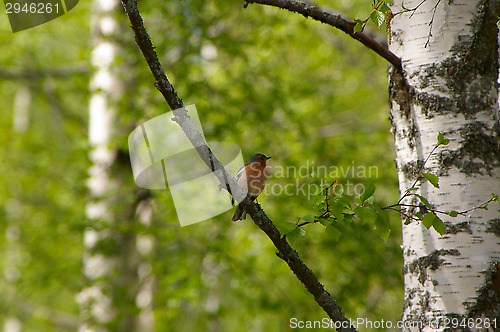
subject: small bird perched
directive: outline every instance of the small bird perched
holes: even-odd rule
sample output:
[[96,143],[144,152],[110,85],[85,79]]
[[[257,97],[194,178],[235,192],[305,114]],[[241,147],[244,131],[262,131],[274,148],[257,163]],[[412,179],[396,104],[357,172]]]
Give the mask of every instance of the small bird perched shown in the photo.
[[[241,167],[237,174],[237,184],[249,194],[251,199],[255,200],[264,189],[266,184],[267,175],[265,170],[266,166],[266,161],[271,158],[260,153],[258,153],[253,155],[245,165]],[[246,213],[238,203],[238,205],[232,219],[233,221],[246,220]]]

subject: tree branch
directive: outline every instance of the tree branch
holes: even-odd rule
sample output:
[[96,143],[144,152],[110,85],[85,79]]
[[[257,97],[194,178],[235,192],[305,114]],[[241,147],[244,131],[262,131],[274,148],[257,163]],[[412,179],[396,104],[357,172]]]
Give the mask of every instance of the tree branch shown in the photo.
[[339,15],[335,15],[324,10],[317,6],[303,2],[294,0],[245,0],[245,7],[251,3],[256,3],[285,9],[302,15],[307,18],[308,17],[336,28],[344,32],[378,54],[389,62],[397,69],[401,71],[402,69],[401,59],[385,47],[367,35],[362,32],[354,32],[354,27],[357,23],[346,20]]
[[132,25],[136,42],[144,56],[156,80],[155,86],[162,94],[174,113],[176,121],[198,152],[202,159],[215,174],[224,187],[233,189],[233,195],[241,204],[242,208],[251,216],[255,223],[271,240],[279,252],[279,256],[286,262],[292,271],[314,297],[317,302],[334,322],[339,322],[342,326],[339,331],[355,331],[354,327],[346,317],[341,308],[318,280],[314,273],[304,263],[299,257],[297,252],[291,248],[285,237],[281,237],[280,233],[258,204],[251,201],[249,197],[245,195],[243,190],[237,186],[235,179],[227,172],[208,147],[202,135],[196,129],[183,106],[183,102],[177,95],[173,87],[167,78],[158,59],[137,7],[136,0],[121,0]]

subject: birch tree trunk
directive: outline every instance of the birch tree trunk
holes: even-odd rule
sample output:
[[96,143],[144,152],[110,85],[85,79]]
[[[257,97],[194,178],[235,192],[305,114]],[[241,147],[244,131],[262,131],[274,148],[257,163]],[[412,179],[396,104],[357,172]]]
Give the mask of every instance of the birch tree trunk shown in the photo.
[[[87,285],[78,296],[83,318],[79,331],[149,331],[150,319],[138,320],[139,309],[136,302],[139,289],[139,279],[146,279],[147,272],[139,274],[139,268],[144,266],[139,264],[141,254],[137,252],[136,228],[139,223],[136,217],[139,200],[135,194],[137,189],[131,190],[125,180],[130,174],[128,157],[117,149],[117,142],[122,140],[117,113],[117,105],[124,92],[120,77],[121,70],[125,70],[118,60],[123,53],[123,48],[116,42],[122,31],[120,22],[116,17],[123,17],[119,0],[95,0],[93,8],[92,64],[94,69],[90,84],[89,127],[90,158],[93,165],[89,168],[88,185],[90,196],[86,209],[89,226],[85,232],[84,239],[86,250],[83,263]],[[139,303],[140,307],[148,307],[147,290],[140,293]]]
[[[418,193],[427,198],[437,211],[471,211],[455,218],[441,215],[447,230],[442,237],[433,229],[428,230],[418,221],[412,221],[403,226],[403,243],[405,286],[404,306],[402,319],[408,323],[421,324],[407,329],[413,331],[434,331],[455,328],[459,330],[500,330],[500,272],[497,265],[500,260],[500,212],[498,203],[491,203],[489,210],[472,209],[491,199],[491,193],[500,193],[499,105],[497,80],[498,76],[498,32],[494,13],[498,16],[498,1],[469,0],[442,1],[438,0],[405,0],[404,7],[414,10],[395,17],[392,22],[392,51],[402,59],[403,72],[391,71],[390,86],[391,117],[397,152],[397,165],[401,193],[412,185],[424,161],[436,143],[439,131],[451,141],[449,145],[438,149],[425,165],[425,171],[439,175],[439,189],[423,182]],[[392,9],[393,13],[399,11],[403,1],[395,0]],[[418,205],[419,201],[412,195],[405,203]]]

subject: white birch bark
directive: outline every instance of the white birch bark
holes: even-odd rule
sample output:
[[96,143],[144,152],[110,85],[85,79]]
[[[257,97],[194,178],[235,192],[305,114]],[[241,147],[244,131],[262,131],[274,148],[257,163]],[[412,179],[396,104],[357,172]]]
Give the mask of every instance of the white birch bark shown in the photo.
[[119,31],[114,17],[115,11],[120,4],[118,0],[95,0],[93,7],[93,12],[91,60],[94,72],[91,78],[90,87],[91,93],[89,107],[89,142],[91,146],[90,158],[93,165],[89,168],[89,178],[87,182],[91,198],[86,207],[86,215],[91,221],[104,223],[104,229],[100,230],[90,227],[84,233],[84,244],[87,251],[84,256],[84,274],[89,283],[77,297],[81,307],[83,321],[79,331],[104,331],[117,314],[113,304],[110,275],[119,267],[119,259],[115,256],[99,253],[96,249],[99,244],[116,235],[111,232],[110,225],[116,222],[116,217],[112,211],[112,204],[108,193],[118,186],[113,180],[109,170],[114,161],[116,153],[111,147],[115,117],[115,103],[120,94],[119,82],[114,64],[118,48],[112,37]]
[[[403,75],[391,72],[390,91],[393,127],[396,145],[398,173],[401,193],[412,185],[423,161],[430,154],[439,132],[452,141],[449,145],[438,149],[425,166],[425,171],[439,175],[439,190],[428,183],[423,183],[417,193],[427,198],[437,211],[466,211],[478,206],[500,192],[500,163],[497,80],[498,76],[498,54],[497,31],[489,2],[477,0],[440,1],[436,0],[396,0],[391,8],[394,13],[400,11],[402,3],[405,8],[418,8],[414,11],[396,16],[392,22],[392,51],[402,59]],[[403,244],[405,283],[405,296],[402,320],[424,325],[406,329],[413,331],[438,331],[451,326],[451,319],[475,318],[478,323],[481,319],[497,317],[496,327],[500,328],[498,295],[495,291],[497,265],[500,260],[500,211],[498,203],[492,203],[488,211],[477,209],[455,218],[440,215],[446,225],[446,232],[442,237],[433,229],[428,230],[419,222],[413,221],[403,227]],[[406,203],[419,204],[412,196]],[[479,324],[474,323],[473,329],[484,330]]]

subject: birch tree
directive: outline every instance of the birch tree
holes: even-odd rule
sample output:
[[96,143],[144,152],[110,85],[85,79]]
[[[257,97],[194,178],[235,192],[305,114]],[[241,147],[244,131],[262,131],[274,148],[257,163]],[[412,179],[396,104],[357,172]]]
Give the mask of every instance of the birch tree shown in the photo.
[[[397,164],[401,194],[410,187],[422,169],[439,176],[439,189],[428,182],[422,181],[418,194],[426,198],[435,210],[460,212],[441,216],[446,226],[445,235],[425,228],[419,220],[403,219],[403,242],[405,289],[403,320],[421,324],[410,329],[430,331],[454,328],[488,329],[488,321],[500,318],[498,264],[500,257],[498,238],[500,210],[496,204],[488,210],[475,208],[491,198],[491,193],[499,193],[500,183],[499,115],[498,85],[498,35],[494,7],[498,5],[497,1],[466,1],[413,0],[409,1],[395,1],[392,7],[393,12],[406,8],[405,12],[395,16],[391,23],[392,39],[390,49],[402,59],[402,72],[392,69],[390,76],[390,90],[391,118],[397,153]],[[432,154],[424,166],[424,160],[430,155],[440,131],[451,143]],[[423,205],[417,196],[411,195],[404,199],[407,205]],[[419,208],[408,207],[407,213],[416,213]]]
[[[91,62],[95,70],[90,81],[89,128],[90,158],[92,162],[89,172],[88,186],[91,198],[86,207],[86,214],[91,226],[86,229],[84,236],[86,251],[84,258],[84,274],[88,282],[86,286],[78,296],[81,306],[83,322],[80,331],[149,331],[152,327],[151,316],[137,315],[139,310],[136,306],[149,307],[149,302],[151,282],[140,290],[139,279],[146,279],[147,266],[140,265],[140,254],[137,250],[137,240],[135,229],[137,223],[136,210],[144,224],[148,224],[150,219],[147,205],[134,195],[135,191],[126,186],[127,159],[123,160],[115,141],[120,133],[119,123],[116,110],[120,99],[124,92],[124,86],[120,82],[120,68],[119,53],[124,53],[122,46],[117,40],[121,30],[121,22],[117,18],[121,4],[116,0],[94,1],[94,18]],[[150,250],[147,239],[141,239],[139,245],[143,254]]]

